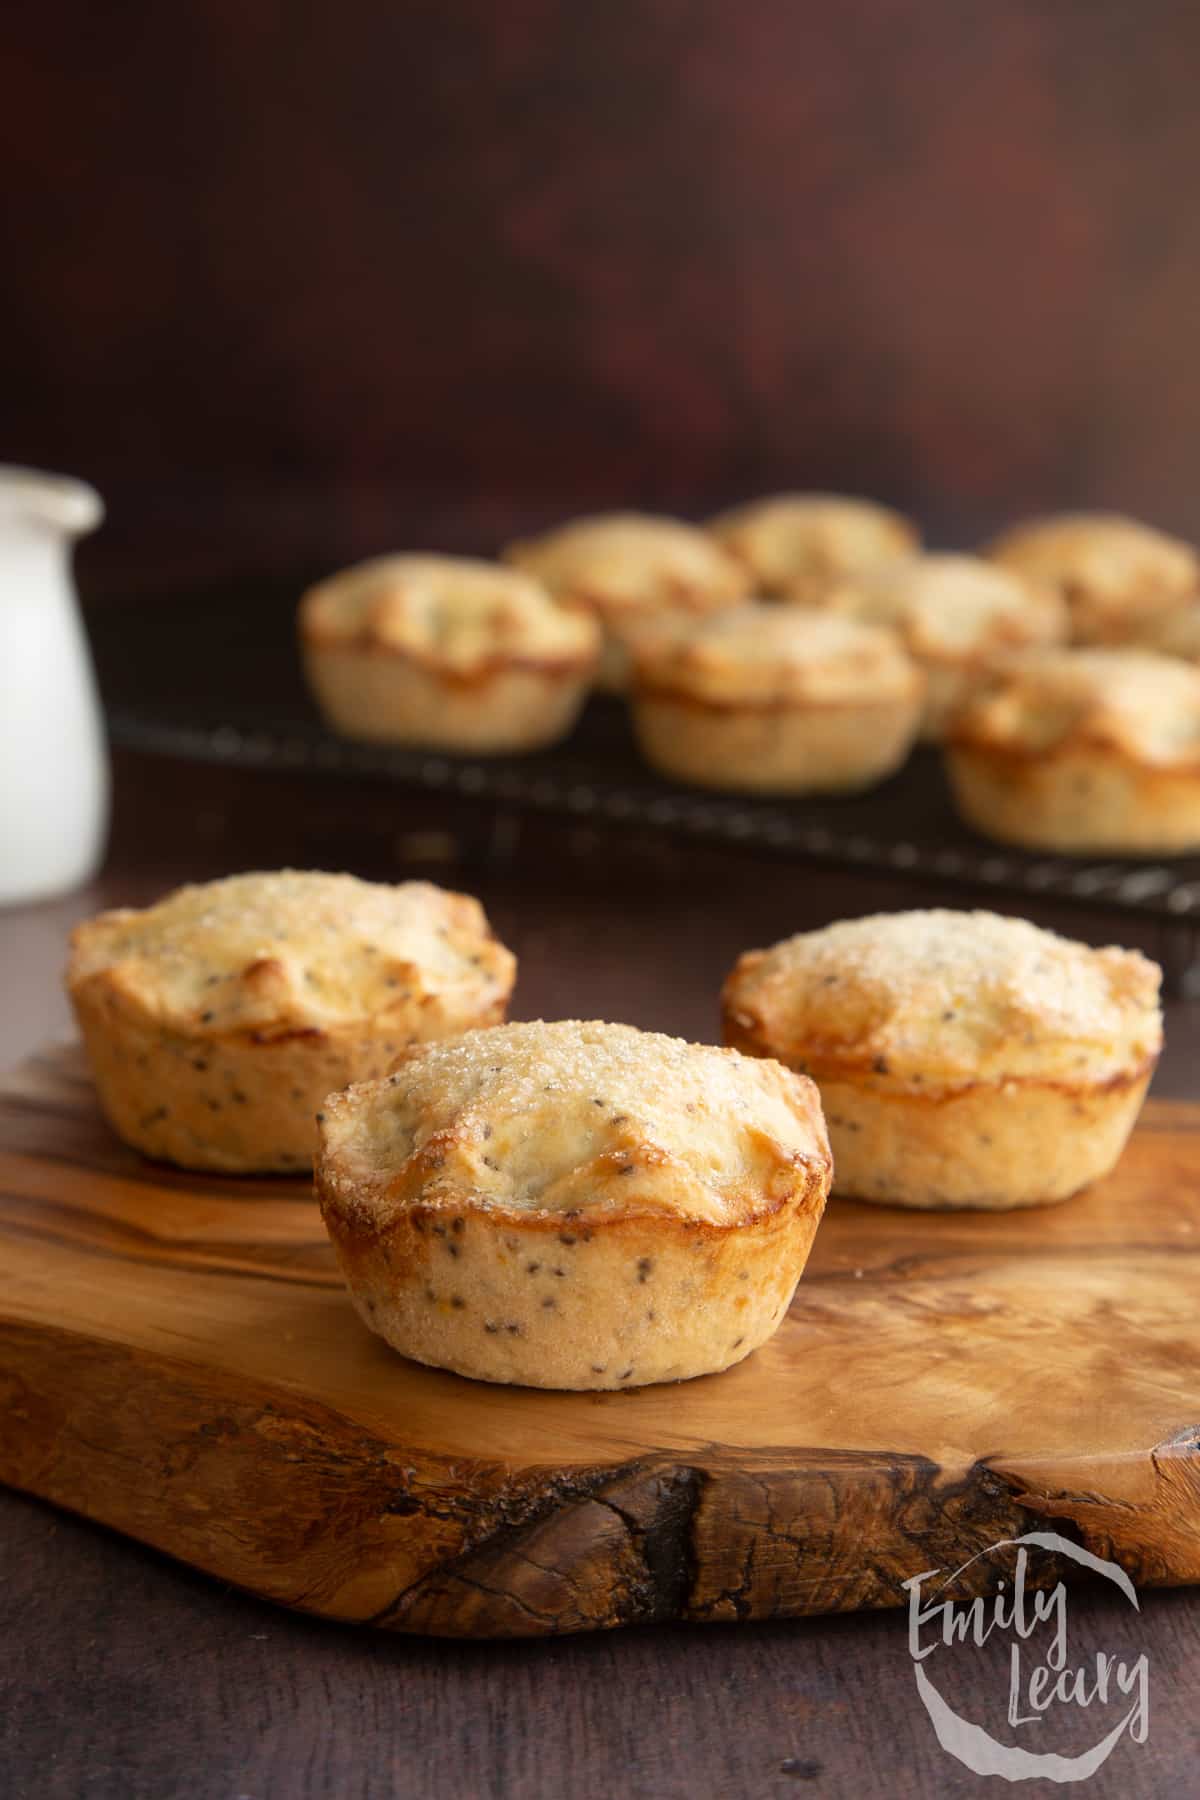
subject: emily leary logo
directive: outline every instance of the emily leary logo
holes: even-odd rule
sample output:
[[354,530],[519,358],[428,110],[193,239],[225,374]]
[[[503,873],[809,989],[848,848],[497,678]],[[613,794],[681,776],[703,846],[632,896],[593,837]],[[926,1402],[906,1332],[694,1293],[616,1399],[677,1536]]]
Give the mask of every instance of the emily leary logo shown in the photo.
[[[1063,1582],[1042,1591],[1028,1586],[1030,1554],[1042,1551],[1065,1557],[1114,1583],[1135,1610],[1140,1610],[1135,1590],[1125,1571],[1051,1532],[1032,1532],[1020,1538],[1001,1541],[949,1574],[929,1570],[902,1583],[909,1596],[908,1633],[918,1692],[942,1747],[978,1775],[997,1775],[1011,1782],[1039,1778],[1064,1784],[1085,1781],[1101,1767],[1126,1733],[1138,1745],[1146,1740],[1149,1723],[1149,1661],[1144,1652],[1130,1663],[1099,1650],[1090,1667],[1070,1662],[1067,1591]],[[1043,1727],[1064,1709],[1104,1708],[1130,1701],[1118,1721],[1087,1749],[1071,1756],[998,1741],[984,1727],[956,1713],[935,1683],[933,1672],[955,1645],[982,1646],[992,1639],[1008,1643],[1007,1722],[1014,1732],[1045,1739]],[[966,1602],[937,1598],[982,1557],[1016,1550],[1013,1576],[998,1583],[995,1595]]]

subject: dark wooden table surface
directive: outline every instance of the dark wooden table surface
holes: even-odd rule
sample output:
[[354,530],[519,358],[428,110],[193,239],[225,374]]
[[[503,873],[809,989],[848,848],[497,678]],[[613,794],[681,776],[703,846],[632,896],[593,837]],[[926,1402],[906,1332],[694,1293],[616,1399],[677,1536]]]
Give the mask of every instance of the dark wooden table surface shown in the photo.
[[[941,1750],[917,1698],[901,1612],[727,1628],[649,1630],[525,1644],[465,1644],[389,1637],[322,1624],[245,1598],[139,1547],[21,1496],[0,1492],[0,1795],[125,1800],[484,1795],[608,1800],[609,1796],[961,1795],[986,1786]],[[369,877],[420,875],[476,891],[521,961],[517,1016],[610,1016],[703,1039],[714,1036],[719,978],[738,950],[844,914],[971,897],[875,878],[491,815],[374,785],[197,769],[164,761],[120,757],[109,863],[93,887],[63,900],[0,915],[0,1057],[7,1063],[68,1024],[56,980],[70,923],[103,904],[141,903],[179,880],[278,864],[350,868]],[[1151,1727],[1144,1746],[1122,1742],[1086,1792],[1107,1797],[1200,1795],[1200,1594],[1145,1592],[1137,1614],[1108,1587],[1071,1594],[1072,1661],[1145,1651],[1150,1659]],[[1173,1003],[1157,1094],[1199,1097],[1200,1002]],[[946,1697],[972,1717],[991,1709],[1006,1676],[993,1659],[964,1656]],[[1156,941],[1088,913],[1039,908],[1039,921],[1095,940]],[[1025,1791],[1060,1791],[1036,1780]]]

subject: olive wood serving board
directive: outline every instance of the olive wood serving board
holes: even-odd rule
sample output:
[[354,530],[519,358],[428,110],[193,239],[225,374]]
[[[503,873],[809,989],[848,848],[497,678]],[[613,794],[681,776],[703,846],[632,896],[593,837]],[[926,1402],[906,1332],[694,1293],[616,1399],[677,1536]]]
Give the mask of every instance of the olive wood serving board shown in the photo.
[[306,1184],[187,1176],[142,1161],[111,1138],[97,1112],[77,1049],[47,1050],[0,1082],[0,1479],[128,1534],[229,1582],[297,1609],[396,1629],[455,1635],[534,1635],[657,1620],[728,1621],[899,1604],[909,1574],[958,1566],[996,1540],[1047,1527],[1123,1565],[1138,1584],[1200,1582],[1200,1106],[1151,1103],[1117,1173],[1090,1193],[1042,1212],[930,1216],[832,1201],[787,1321],[770,1344],[729,1373],[680,1385],[588,1396],[484,1386],[405,1362],[364,1329],[349,1307]]

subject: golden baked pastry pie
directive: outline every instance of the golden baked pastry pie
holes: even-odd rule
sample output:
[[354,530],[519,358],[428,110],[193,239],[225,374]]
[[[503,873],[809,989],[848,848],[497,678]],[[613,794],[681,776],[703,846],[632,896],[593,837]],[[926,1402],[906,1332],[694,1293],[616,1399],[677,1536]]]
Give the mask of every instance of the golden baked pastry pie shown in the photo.
[[750,604],[689,623],[642,634],[635,647],[631,691],[633,721],[642,752],[653,766],[674,779],[718,789],[782,793],[860,788],[885,777],[903,761],[914,740],[922,714],[925,679],[892,632],[818,610]]
[[1195,550],[1188,544],[1140,522],[1113,514],[1080,512],[1029,521],[1012,528],[991,544],[986,554],[1021,577],[1059,592],[1069,608],[1072,641],[1085,644],[1121,644],[1151,638],[1167,615],[1196,597],[1200,586],[1200,567]]
[[515,1023],[412,1051],[388,1078],[353,1087],[326,1102],[315,1176],[324,1216],[356,1309],[370,1328],[415,1360],[488,1381],[570,1389],[631,1387],[715,1372],[743,1359],[777,1330],[806,1261],[828,1190],[832,1162],[813,1084],[774,1064],[612,1023]]
[[876,915],[837,923],[743,955],[725,983],[722,998],[726,1042],[810,1074],[819,1085],[834,1153],[838,1194],[917,1208],[1008,1208],[1061,1200],[1109,1172],[1132,1130],[1161,1048],[1160,970],[1139,953],[1118,948],[1092,949],[1012,917],[941,909]]
[[1142,650],[1095,648],[1023,653],[989,675],[946,728],[947,769],[960,812],[979,832],[1005,842],[1062,852],[1143,855],[1173,854],[1200,848],[1200,669],[1179,660]]
[[817,600],[832,581],[889,562],[918,548],[921,536],[914,522],[881,505],[858,498],[794,492],[756,500],[719,515],[709,525],[714,535],[751,572],[757,593],[803,602]]
[[310,590],[300,603],[299,632],[305,671],[316,699],[333,729],[352,738],[483,754],[528,751],[555,742],[571,730],[599,657],[599,633],[591,619],[558,606],[537,582],[513,570],[475,559],[430,555],[397,555],[366,562],[332,577]]
[[515,957],[493,937],[478,901],[419,881],[384,887],[348,875],[288,871],[244,875],[179,889],[148,909],[107,911],[75,928],[66,979],[103,1109],[118,1136],[145,1154],[191,1168],[236,1172],[303,1171],[312,1165],[317,1116],[328,1092],[390,1068],[408,1045],[503,1019],[515,972]]
[[925,670],[927,684],[922,737],[939,739],[948,716],[968,695],[981,673],[1015,649],[1064,641],[1068,622],[1064,603],[1054,591],[1029,585],[1005,569],[973,556],[938,553],[897,559],[837,582],[818,603],[836,612],[896,630],[909,654]]
[[505,560],[541,581],[563,604],[592,613],[603,627],[606,642],[597,684],[612,691],[622,691],[626,683],[629,638],[646,622],[667,613],[700,614],[729,605],[747,595],[751,583],[744,569],[701,529],[675,519],[630,513],[582,517],[537,538],[512,543],[503,553]]

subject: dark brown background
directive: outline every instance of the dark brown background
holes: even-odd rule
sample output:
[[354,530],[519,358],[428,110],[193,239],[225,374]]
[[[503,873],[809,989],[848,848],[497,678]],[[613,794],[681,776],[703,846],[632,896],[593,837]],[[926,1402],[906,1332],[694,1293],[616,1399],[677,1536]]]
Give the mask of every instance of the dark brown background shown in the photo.
[[474,545],[561,511],[631,499],[687,511],[783,482],[868,490],[917,509],[948,537],[966,540],[1014,510],[1082,501],[1122,505],[1170,526],[1200,530],[1200,363],[1195,355],[1200,304],[1200,10],[1192,0],[645,0],[357,0],[311,8],[270,0],[100,7],[69,1],[16,10],[1,45],[0,206],[8,270],[0,300],[3,456],[87,473],[110,498],[111,525],[83,562],[88,584],[298,569],[407,540]]

